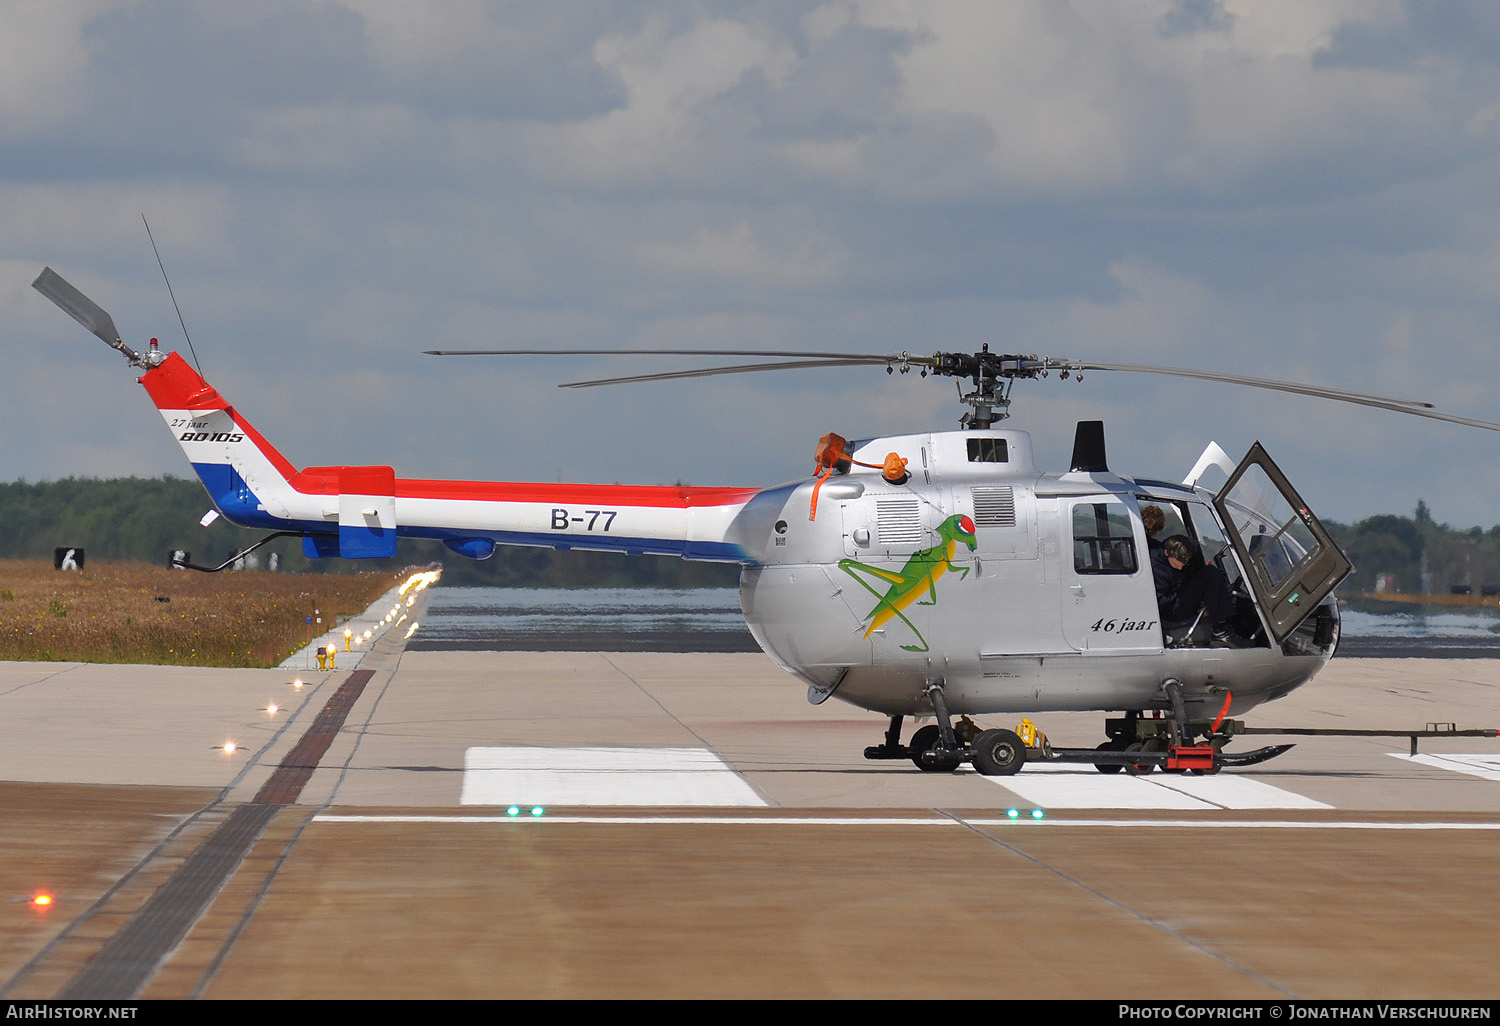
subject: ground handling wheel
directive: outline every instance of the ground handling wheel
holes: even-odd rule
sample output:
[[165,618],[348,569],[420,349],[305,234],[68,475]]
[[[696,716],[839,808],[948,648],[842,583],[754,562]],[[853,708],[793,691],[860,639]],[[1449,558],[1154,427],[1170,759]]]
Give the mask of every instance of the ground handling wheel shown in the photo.
[[[1109,740],[1098,745],[1095,750],[1103,752],[1117,752],[1126,750],[1124,743],[1116,740]],[[1102,773],[1113,774],[1121,772],[1125,767],[1118,763],[1108,763],[1100,762],[1094,764],[1097,771]]]
[[975,739],[973,765],[982,775],[1012,775],[1020,771],[1027,759],[1027,750],[1017,733],[1004,729],[992,729],[981,732]]
[[[1151,738],[1143,742],[1135,742],[1127,746],[1125,750],[1127,754],[1138,752],[1143,753],[1157,753],[1165,750],[1165,744],[1160,739]],[[1125,768],[1126,773],[1134,776],[1147,775],[1159,764],[1156,759],[1127,764]]]
[[923,755],[941,742],[941,735],[938,726],[930,724],[919,729],[914,733],[908,746],[912,761],[919,769],[929,772],[952,772],[958,769],[960,761],[956,759],[924,760]]

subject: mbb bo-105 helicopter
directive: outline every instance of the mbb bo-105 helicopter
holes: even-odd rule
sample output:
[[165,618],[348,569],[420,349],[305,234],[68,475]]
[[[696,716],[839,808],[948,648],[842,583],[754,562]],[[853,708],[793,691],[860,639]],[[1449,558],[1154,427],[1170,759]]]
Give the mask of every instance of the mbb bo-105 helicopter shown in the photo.
[[[221,514],[239,526],[273,529],[273,537],[301,535],[307,556],[392,557],[398,537],[437,539],[466,558],[486,559],[498,543],[656,554],[739,563],[742,611],[755,640],[778,665],[806,683],[810,703],[836,698],[890,718],[884,742],[865,750],[866,757],[910,759],[922,770],[950,771],[967,762],[984,774],[1014,774],[1030,757],[1092,762],[1102,771],[1215,770],[1272,758],[1290,745],[1231,755],[1221,748],[1243,725],[1229,717],[1291,692],[1314,676],[1337,648],[1340,615],[1331,593],[1352,566],[1258,442],[1237,465],[1213,442],[1183,483],[1121,476],[1107,466],[1102,422],[1079,422],[1070,469],[1044,473],[1035,466],[1028,432],[1001,428],[1015,380],[1100,370],[1156,373],[1297,392],[1500,431],[1500,425],[1434,412],[1429,404],[1296,384],[1176,369],[981,352],[891,355],[730,350],[493,350],[433,355],[751,355],[771,362],[576,382],[571,387],[810,367],[877,366],[969,380],[961,429],[850,441],[829,433],[817,445],[813,477],[770,488],[711,488],[447,481],[397,478],[389,466],[330,466],[296,469],[178,354],[125,346],[107,314],[47,267],[33,286],[144,372],[139,376]],[[1185,536],[1232,588],[1232,633],[1227,641],[1201,621],[1162,623],[1142,510],[1162,511],[1162,537]],[[970,715],[1092,710],[1125,714],[1105,721],[1107,740],[1096,749],[1054,750],[1026,719],[1017,731],[975,728]],[[1215,494],[1196,484],[1215,465],[1229,477]],[[906,716],[936,718],[900,743]]]

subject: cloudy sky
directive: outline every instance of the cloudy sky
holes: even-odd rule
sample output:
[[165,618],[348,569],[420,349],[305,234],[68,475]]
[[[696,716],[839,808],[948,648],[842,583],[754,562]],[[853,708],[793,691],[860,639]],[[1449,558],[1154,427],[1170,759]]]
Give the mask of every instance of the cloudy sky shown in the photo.
[[[613,360],[470,361],[421,356],[429,348],[685,346],[925,353],[978,348],[1213,370],[1429,400],[1448,413],[1500,422],[1500,6],[1411,0],[1014,0],[1004,3],[831,2],[525,3],[265,0],[252,4],[6,0],[0,11],[0,377],[0,480],[187,473],[181,456],[123,362],[29,287],[47,263],[112,313],[128,343],[186,347],[141,220],[148,217],[207,377],[297,464],[391,463],[401,476],[764,485],[808,474],[817,436],[832,429],[851,437],[956,426],[954,383],[843,369],[559,392],[560,380],[664,369],[660,363]],[[1033,431],[1042,463],[1063,470],[1077,418],[1105,419],[1113,467],[1139,476],[1182,477],[1210,438],[1237,456],[1260,438],[1319,513],[1342,521],[1427,504],[1455,527],[1499,522],[1500,434],[1298,397],[1162,378],[1093,374],[1018,385],[1013,426]]]

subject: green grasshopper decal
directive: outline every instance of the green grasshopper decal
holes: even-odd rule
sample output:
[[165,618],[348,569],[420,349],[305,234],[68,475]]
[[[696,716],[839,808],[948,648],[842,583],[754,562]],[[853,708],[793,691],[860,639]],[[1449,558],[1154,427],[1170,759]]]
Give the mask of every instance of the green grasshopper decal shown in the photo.
[[[900,645],[903,650],[925,653],[930,648],[922,634],[902,611],[925,594],[929,597],[917,603],[923,605],[936,605],[935,581],[949,570],[958,569],[960,580],[967,576],[969,567],[955,568],[951,563],[958,542],[962,540],[970,551],[976,550],[975,525],[967,515],[953,515],[936,528],[941,540],[937,545],[913,553],[899,572],[872,566],[850,558],[841,559],[837,565],[879,600],[869,614],[870,625],[865,634],[865,638],[893,618],[900,618],[916,635],[919,645]],[[888,588],[882,595],[861,573],[888,584]]]

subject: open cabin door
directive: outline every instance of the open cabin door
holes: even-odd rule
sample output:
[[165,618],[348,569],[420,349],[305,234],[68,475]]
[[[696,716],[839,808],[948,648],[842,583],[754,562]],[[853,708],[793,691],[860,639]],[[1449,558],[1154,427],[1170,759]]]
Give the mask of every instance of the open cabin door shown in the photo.
[[1282,643],[1352,569],[1352,565],[1257,441],[1213,500],[1236,554],[1246,571],[1246,580],[1277,644]]

